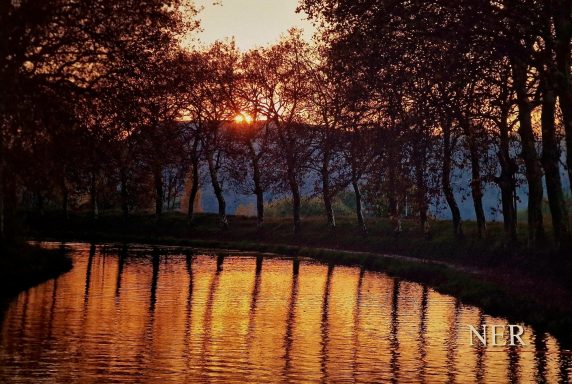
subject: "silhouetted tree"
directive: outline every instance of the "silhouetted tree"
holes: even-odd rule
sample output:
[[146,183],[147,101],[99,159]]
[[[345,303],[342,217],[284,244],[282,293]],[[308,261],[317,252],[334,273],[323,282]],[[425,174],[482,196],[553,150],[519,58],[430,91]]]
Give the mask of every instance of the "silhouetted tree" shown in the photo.
[[229,225],[226,213],[226,203],[223,193],[223,185],[220,172],[223,166],[225,154],[225,131],[236,114],[234,99],[239,56],[233,43],[228,44],[217,42],[199,55],[202,71],[196,79],[196,83],[192,90],[190,97],[190,111],[192,123],[196,125],[201,142],[201,153],[206,163],[215,195],[218,203],[219,219],[222,227],[226,229]]
[[257,82],[261,91],[261,113],[272,125],[270,152],[272,160],[279,174],[279,182],[276,187],[288,189],[292,195],[294,232],[299,233],[301,229],[300,211],[301,201],[301,195],[300,186],[303,181],[310,156],[311,131],[307,123],[309,89],[307,85],[310,81],[308,61],[311,57],[308,45],[301,37],[299,31],[291,30],[279,43],[266,49],[260,51],[257,72],[252,74],[252,80]]

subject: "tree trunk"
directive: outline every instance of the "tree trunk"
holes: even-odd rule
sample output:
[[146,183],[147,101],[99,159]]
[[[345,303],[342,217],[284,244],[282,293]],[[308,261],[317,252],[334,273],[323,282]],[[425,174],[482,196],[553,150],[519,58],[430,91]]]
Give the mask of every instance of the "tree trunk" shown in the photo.
[[[424,173],[424,166],[426,153],[424,148],[418,148],[415,158],[415,163],[416,193],[417,207],[419,212],[420,226],[422,232],[428,237],[430,236],[430,229],[428,219],[427,185],[426,185]],[[422,147],[425,144],[421,143]]]
[[572,3],[567,0],[561,0],[556,3],[554,19],[554,23],[556,34],[555,48],[557,68],[558,72],[556,77],[557,85],[556,89],[558,93],[560,107],[562,112],[566,141],[566,154],[568,173],[570,183],[572,186],[572,77],[570,71],[571,64],[570,59],[572,28]]
[[388,178],[389,180],[388,212],[392,223],[394,228],[394,235],[398,236],[402,231],[400,211],[400,204],[398,194],[396,176],[396,171],[394,168],[395,162],[391,162],[389,166]]
[[218,177],[218,172],[215,165],[211,154],[208,154],[207,163],[208,163],[209,171],[211,177],[211,181],[216,198],[218,203],[219,213],[219,219],[222,229],[228,229],[229,225],[228,220],[226,214],[226,203],[223,194],[222,188],[219,182]]
[[445,197],[446,200],[451,212],[454,232],[455,237],[459,238],[463,236],[461,217],[459,208],[455,198],[451,183],[452,148],[451,141],[451,127],[450,122],[446,122],[443,127],[443,152],[442,175],[442,186]]
[[291,190],[293,202],[293,226],[294,234],[299,234],[301,230],[300,210],[301,206],[301,199],[298,182],[295,175],[294,170],[289,165],[288,170],[288,175],[289,185]]
[[91,177],[91,184],[90,188],[91,198],[92,218],[96,221],[99,217],[98,197],[97,194],[97,185],[95,172],[92,172]]
[[166,188],[165,204],[167,211],[169,211],[171,206],[173,188],[172,187],[172,178],[168,176]]
[[430,227],[428,219],[428,208],[426,200],[426,195],[423,189],[419,188],[417,191],[418,197],[417,195],[420,223],[420,227],[422,231],[426,237],[431,237],[431,232]]
[[69,193],[66,180],[65,171],[66,170],[64,170],[61,181],[62,197],[62,211],[64,219],[67,220],[69,219]]
[[44,204],[44,196],[42,192],[40,190],[36,195],[38,213],[40,217],[43,217],[45,213]]
[[194,206],[196,198],[199,188],[199,166],[198,161],[193,161],[192,168],[192,183],[190,192],[189,196],[188,207],[188,219],[189,223],[192,222],[194,213]]
[[328,227],[333,230],[336,228],[335,218],[334,216],[333,205],[331,196],[329,188],[324,191],[323,192],[323,200],[326,214]]
[[257,205],[256,203],[257,209],[257,230],[262,230],[264,226],[264,199],[262,190],[258,187],[256,193]]
[[[0,245],[3,244],[7,236],[6,209],[6,192],[5,188],[6,180],[6,173],[4,138],[6,134],[7,126],[4,122],[7,115],[7,107],[6,102],[9,94],[9,90],[3,86],[0,89]],[[11,3],[5,1],[0,4],[0,11],[3,16],[7,15],[12,6]],[[0,84],[4,85],[6,80],[8,79],[8,71],[5,71],[0,79]]]
[[17,232],[16,221],[16,212],[17,202],[16,183],[15,176],[9,173],[4,175],[4,215],[5,225],[4,240],[11,242],[15,240]]
[[483,196],[480,169],[479,152],[477,140],[475,133],[470,121],[466,117],[462,122],[462,126],[466,137],[467,137],[469,148],[469,154],[471,166],[471,193],[476,217],[478,237],[482,238],[486,236],[486,219],[482,202]]
[[329,161],[329,156],[324,154],[323,164],[321,172],[322,184],[322,194],[326,216],[328,225],[330,229],[335,229],[336,226],[333,208],[332,199],[332,194],[330,184],[330,174],[328,165]]
[[358,225],[363,233],[367,235],[367,229],[364,218],[363,214],[362,203],[362,197],[357,178],[354,176],[352,179],[352,184],[355,195],[356,207],[356,213]]
[[123,219],[126,223],[127,222],[129,214],[129,203],[128,199],[129,197],[127,185],[127,172],[126,170],[122,168],[120,176],[121,180],[120,190],[121,198],[121,207],[123,215]]
[[522,150],[521,155],[524,161],[526,170],[526,177],[529,191],[528,202],[528,233],[529,245],[545,241],[545,236],[542,213],[542,201],[543,197],[542,174],[537,152],[531,117],[531,107],[528,96],[526,83],[527,79],[527,69],[525,65],[517,59],[511,62],[513,74],[513,82],[517,97],[519,127],[518,131],[521,139]]
[[[5,167],[3,158],[4,148],[2,147],[2,143],[0,140],[0,244],[4,242],[5,236],[5,220],[6,222],[5,213],[5,176],[4,178]],[[0,131],[0,137],[2,134]]]
[[543,145],[542,158],[542,163],[544,170],[547,193],[552,220],[555,243],[560,244],[561,240],[567,236],[568,228],[568,215],[562,187],[559,162],[560,162],[560,155],[559,146],[556,137],[555,119],[556,97],[551,81],[551,74],[546,74],[541,81],[542,99],[542,109],[541,120]]
[[508,116],[508,112],[505,116],[501,117],[501,123],[499,127],[500,133],[500,150],[497,155],[501,169],[501,173],[499,177],[495,179],[501,191],[501,196],[503,219],[505,234],[507,238],[511,242],[515,242],[517,238],[516,229],[516,210],[514,205],[515,183],[514,177],[516,170],[516,165],[510,157],[509,135]]
[[163,202],[164,198],[163,193],[163,181],[161,169],[157,166],[154,171],[154,175],[155,197],[155,217],[157,221],[161,218],[163,211]]
[[255,149],[252,144],[252,142],[248,143],[250,153],[253,170],[254,193],[256,197],[257,217],[257,228],[259,231],[263,229],[264,225],[264,198],[261,174],[259,162],[259,157],[256,153]]

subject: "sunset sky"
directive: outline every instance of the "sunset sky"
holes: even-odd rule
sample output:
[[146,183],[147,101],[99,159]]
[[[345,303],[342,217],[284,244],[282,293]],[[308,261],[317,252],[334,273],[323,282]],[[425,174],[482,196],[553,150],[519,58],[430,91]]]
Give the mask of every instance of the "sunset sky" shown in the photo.
[[203,31],[198,36],[202,43],[208,44],[218,39],[234,37],[238,48],[242,50],[247,50],[259,46],[264,46],[278,40],[281,34],[285,33],[289,28],[294,27],[302,28],[307,39],[311,39],[313,28],[311,23],[306,18],[306,14],[296,14],[297,0],[196,0],[196,5],[203,8],[199,15]]

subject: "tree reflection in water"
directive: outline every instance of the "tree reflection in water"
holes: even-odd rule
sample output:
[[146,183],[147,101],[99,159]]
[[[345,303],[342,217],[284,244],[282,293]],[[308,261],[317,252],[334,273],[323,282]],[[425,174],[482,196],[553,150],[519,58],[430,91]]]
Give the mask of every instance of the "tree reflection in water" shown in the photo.
[[178,382],[231,381],[260,382],[472,382],[569,382],[571,373],[570,352],[561,351],[556,338],[526,327],[524,348],[469,346],[467,325],[506,324],[506,320],[491,317],[448,296],[442,295],[427,287],[357,268],[325,266],[306,259],[253,256],[211,256],[186,251],[166,257],[159,249],[117,247],[104,254],[99,246],[74,244],[72,248],[75,266],[71,272],[23,293],[8,306],[0,336],[0,381],[27,382],[42,380],[48,382],[118,381],[125,382]]

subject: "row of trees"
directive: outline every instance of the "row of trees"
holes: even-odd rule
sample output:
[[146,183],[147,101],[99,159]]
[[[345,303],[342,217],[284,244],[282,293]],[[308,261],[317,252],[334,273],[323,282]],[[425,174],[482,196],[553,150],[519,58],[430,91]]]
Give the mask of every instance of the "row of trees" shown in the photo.
[[[343,118],[337,98],[341,96],[339,86],[330,75],[327,63],[320,61],[319,53],[302,40],[298,31],[293,30],[277,44],[268,48],[255,50],[242,55],[234,67],[234,79],[228,99],[230,104],[228,110],[239,116],[239,121],[229,124],[223,121],[220,136],[219,157],[222,173],[238,191],[255,194],[257,202],[258,227],[263,226],[264,193],[271,191],[275,193],[286,192],[292,198],[294,232],[299,232],[301,224],[300,211],[303,184],[311,183],[313,193],[322,196],[329,227],[335,228],[335,223],[332,202],[337,193],[347,187],[351,180],[346,152],[351,150],[347,139],[350,135],[349,126],[340,124]],[[216,182],[217,176],[209,167],[211,179],[220,207],[224,207],[222,195],[217,192]],[[360,225],[365,229],[360,201],[357,210]],[[357,178],[355,185],[360,196]],[[207,164],[211,157],[207,153]]]
[[[388,114],[397,120],[391,125],[400,134],[413,131],[418,138],[413,158],[416,167],[422,166],[428,155],[427,142],[438,137],[443,166],[438,176],[458,232],[459,214],[449,181],[454,141],[463,146],[472,174],[471,191],[480,235],[485,235],[486,223],[482,200],[483,184],[490,173],[501,191],[502,209],[507,237],[516,239],[515,179],[522,171],[528,191],[528,236],[531,244],[545,239],[542,209],[544,177],[556,243],[568,236],[569,220],[561,179],[561,146],[565,145],[568,178],[572,177],[572,86],[570,74],[570,41],[572,34],[572,2],[564,0],[451,1],[447,0],[394,2],[382,0],[360,1],[303,0],[300,7],[322,24],[323,38],[332,47],[331,58],[343,71],[363,79],[368,86],[368,94],[381,93],[388,105]],[[417,178],[418,191],[425,190],[423,178],[430,177],[432,173],[427,172]],[[496,159],[488,159],[491,153],[490,148],[494,148]],[[490,166],[494,167],[494,174],[485,169]]]
[[228,228],[224,190],[255,195],[259,229],[264,225],[264,194],[285,193],[292,198],[294,232],[301,231],[300,205],[304,190],[321,197],[329,227],[336,228],[333,203],[337,194],[349,188],[355,193],[357,225],[366,233],[363,206],[388,213],[399,233],[405,204],[412,207],[424,232],[430,233],[429,214],[442,199],[450,211],[456,236],[463,236],[454,174],[467,167],[472,177],[466,188],[473,201],[479,237],[487,234],[483,192],[488,183],[498,186],[507,240],[516,241],[517,188],[523,183],[528,189],[528,229],[530,244],[545,240],[542,210],[544,179],[557,243],[567,238],[569,222],[560,172],[561,145],[571,143],[568,110],[570,37],[562,31],[563,3],[529,1],[483,2],[456,1],[412,2],[304,0],[301,7],[322,24],[320,44],[308,45],[294,29],[275,45],[240,54],[231,43],[216,43],[202,50],[182,50],[179,38],[195,28],[193,7],[180,1],[149,0],[135,9],[130,1],[95,1],[89,7],[69,0],[25,1],[4,4],[0,10],[1,45],[1,120],[0,167],[2,234],[11,228],[12,210],[29,195],[40,211],[46,202],[58,202],[66,216],[73,196],[85,196],[95,219],[102,205],[120,207],[126,218],[133,209],[147,209],[153,204],[157,218],[179,198],[186,185],[189,221],[199,190],[209,184],[217,198],[221,225]]
[[[16,210],[25,194],[33,194],[40,208],[56,192],[63,199],[62,207],[67,213],[69,197],[73,192],[90,194],[96,213],[103,184],[113,184],[118,180],[108,175],[101,177],[105,164],[116,163],[117,169],[125,169],[124,164],[137,160],[130,156],[131,147],[140,135],[133,131],[155,130],[161,113],[166,115],[164,97],[176,97],[176,83],[172,75],[184,61],[179,42],[181,37],[197,27],[193,5],[182,0],[107,1],[97,0],[89,2],[66,0],[21,0],[1,2],[0,10],[0,233],[2,238],[11,237],[15,228]],[[123,188],[127,174],[118,172]]]

